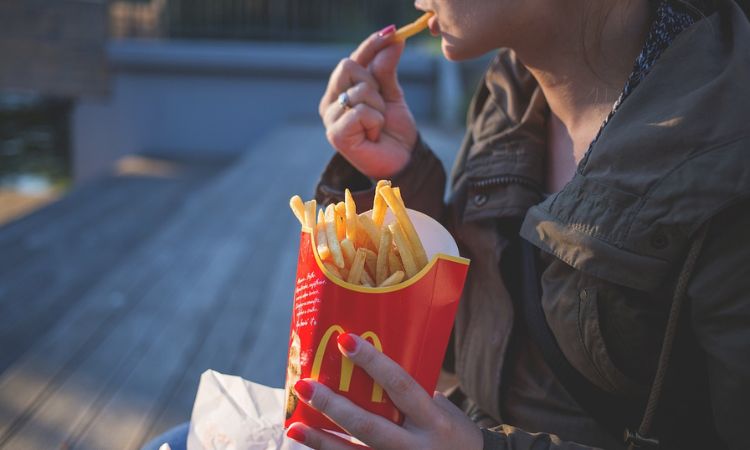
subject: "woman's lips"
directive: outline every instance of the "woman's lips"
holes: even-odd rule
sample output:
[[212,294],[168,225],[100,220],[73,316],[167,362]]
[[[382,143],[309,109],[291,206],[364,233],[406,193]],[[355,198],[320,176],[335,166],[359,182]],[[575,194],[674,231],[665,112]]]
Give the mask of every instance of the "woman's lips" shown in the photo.
[[440,35],[440,27],[436,15],[434,15],[429,19],[428,24],[428,26],[430,31],[433,36],[437,36]]

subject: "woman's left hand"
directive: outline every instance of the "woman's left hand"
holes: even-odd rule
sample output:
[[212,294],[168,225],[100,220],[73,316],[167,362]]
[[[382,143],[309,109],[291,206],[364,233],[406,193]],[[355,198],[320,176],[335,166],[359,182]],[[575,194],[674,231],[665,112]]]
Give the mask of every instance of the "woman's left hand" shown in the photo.
[[[377,350],[368,342],[353,334],[343,334],[338,337],[339,350],[357,365],[363,368],[386,392],[395,405],[405,416],[405,422],[400,426],[380,416],[367,412],[322,384],[310,379],[300,380],[295,386],[298,397],[308,405],[322,413],[362,442],[375,449],[483,449],[483,440],[481,431],[468,417],[439,392],[432,397],[395,362]],[[350,443],[327,432],[309,427],[301,423],[294,423],[287,432],[288,436],[312,448],[324,450],[340,450],[364,447]]]

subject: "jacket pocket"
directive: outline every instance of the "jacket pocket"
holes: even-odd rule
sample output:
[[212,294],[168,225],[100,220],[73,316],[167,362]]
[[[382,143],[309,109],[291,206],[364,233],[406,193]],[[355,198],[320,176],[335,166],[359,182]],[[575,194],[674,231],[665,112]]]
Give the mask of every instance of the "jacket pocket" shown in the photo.
[[[605,385],[608,391],[621,395],[642,395],[646,387],[640,384],[622,372],[613,361],[602,332],[599,311],[599,287],[587,287],[579,291],[577,327],[578,336],[586,357],[596,372],[601,384]],[[629,355],[637,359],[640,355]]]
[[[639,394],[644,390],[634,378],[627,374],[617,365],[604,336],[610,333],[603,332],[599,307],[601,291],[607,283],[576,270],[559,260],[552,258],[542,276],[542,304],[547,322],[564,356],[573,367],[591,382],[601,389],[619,396]],[[642,355],[630,351],[617,355],[638,362]],[[647,331],[636,324],[631,333],[638,335]],[[627,301],[627,298],[616,298],[615,301]]]

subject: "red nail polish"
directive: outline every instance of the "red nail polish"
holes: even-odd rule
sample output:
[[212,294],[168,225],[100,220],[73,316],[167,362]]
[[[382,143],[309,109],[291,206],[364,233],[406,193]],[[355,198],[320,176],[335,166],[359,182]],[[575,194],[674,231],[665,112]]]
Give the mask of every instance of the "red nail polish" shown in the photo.
[[312,396],[314,391],[314,387],[308,382],[304,380],[299,380],[294,384],[294,389],[299,397],[304,401],[309,402]]
[[348,353],[354,353],[357,349],[357,342],[350,334],[346,333],[347,334],[341,334],[337,337],[337,341],[340,346]]
[[301,430],[300,429],[295,427],[296,428],[289,428],[286,434],[290,438],[298,442],[303,443],[305,442],[305,433]]
[[380,37],[384,37],[392,33],[396,30],[396,26],[392,24],[384,28],[380,31],[378,32],[378,36]]

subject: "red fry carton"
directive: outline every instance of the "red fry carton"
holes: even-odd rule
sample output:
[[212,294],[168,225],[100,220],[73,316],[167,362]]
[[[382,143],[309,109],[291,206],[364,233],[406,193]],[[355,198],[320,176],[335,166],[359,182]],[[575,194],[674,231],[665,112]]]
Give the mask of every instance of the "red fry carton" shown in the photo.
[[[460,257],[454,240],[445,228],[428,216],[413,210],[407,211],[425,247],[430,262],[417,275],[396,286],[384,288],[369,288],[345,282],[333,276],[325,269],[313,248],[312,230],[305,228],[301,233],[295,294],[289,342],[287,381],[286,428],[295,422],[302,422],[310,426],[335,431],[344,431],[324,416],[298,400],[292,389],[299,378],[313,378],[365,409],[400,424],[404,418],[380,386],[338,351],[336,338],[340,333],[352,332],[368,340],[377,348],[399,364],[431,395],[435,388],[468,268],[469,260]],[[389,210],[385,223],[394,220]]]

